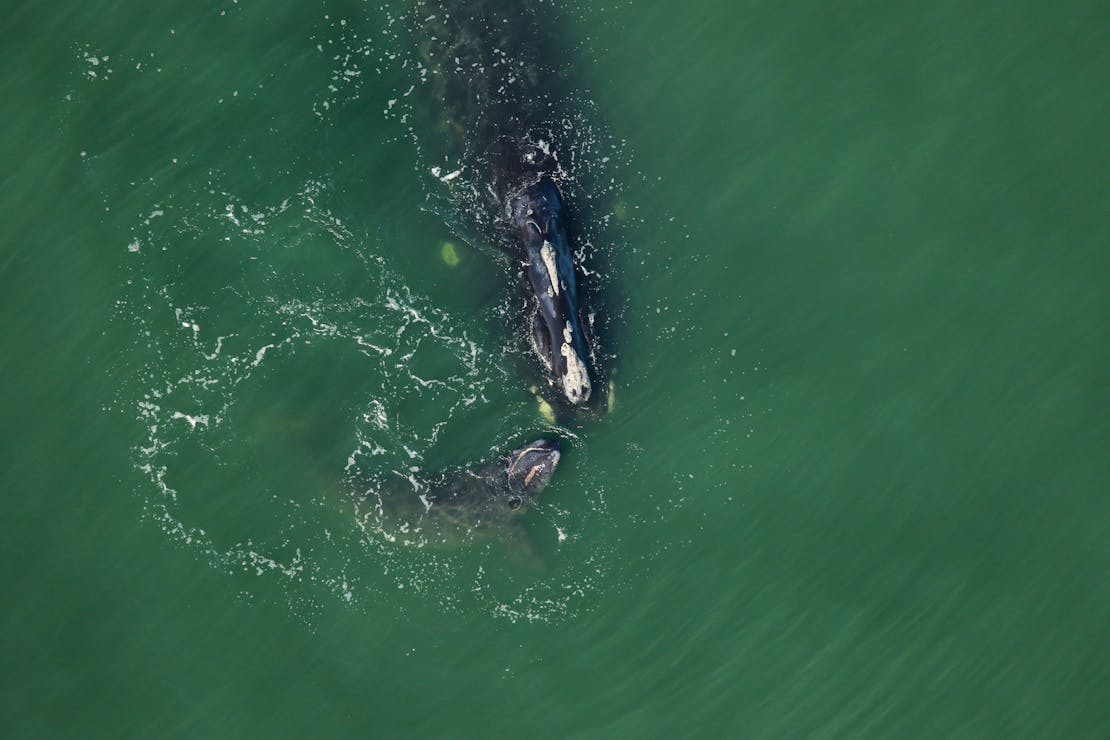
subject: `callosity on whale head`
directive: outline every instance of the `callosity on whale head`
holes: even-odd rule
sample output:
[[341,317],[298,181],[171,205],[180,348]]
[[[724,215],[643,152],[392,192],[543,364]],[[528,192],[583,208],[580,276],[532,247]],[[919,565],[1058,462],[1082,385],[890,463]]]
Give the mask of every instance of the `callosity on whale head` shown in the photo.
[[532,335],[534,349],[555,380],[565,398],[573,405],[585,404],[591,395],[591,366],[581,315],[582,307],[577,283],[574,256],[569,245],[563,221],[563,204],[557,187],[550,177],[543,175],[535,182],[525,187],[510,199],[509,211],[525,254],[528,276],[536,299],[537,309],[533,318]]
[[515,509],[528,502],[541,492],[549,483],[562,457],[558,440],[547,438],[541,438],[509,453],[505,461],[508,484],[507,503],[511,509]]
[[518,448],[470,466],[448,470],[429,478],[417,479],[410,473],[405,476],[394,475],[366,492],[372,513],[377,512],[379,525],[392,521],[395,525],[385,524],[399,541],[420,546],[449,547],[472,541],[476,538],[494,536],[518,546],[528,546],[528,539],[520,527],[525,515],[551,482],[561,459],[560,443],[556,438],[542,437]]

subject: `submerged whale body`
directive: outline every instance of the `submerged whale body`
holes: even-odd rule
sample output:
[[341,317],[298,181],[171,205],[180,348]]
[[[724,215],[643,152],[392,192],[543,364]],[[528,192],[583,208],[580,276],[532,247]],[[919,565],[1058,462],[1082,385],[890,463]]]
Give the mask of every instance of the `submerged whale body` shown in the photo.
[[574,408],[589,402],[596,377],[581,279],[583,273],[568,240],[566,206],[557,183],[563,174],[558,159],[557,132],[566,125],[559,103],[563,72],[558,69],[553,45],[547,42],[553,24],[547,8],[506,0],[427,0],[418,7],[423,23],[422,76],[432,85],[438,109],[443,161],[464,176],[451,185],[480,201],[484,219],[506,236],[512,253],[523,263],[530,289],[524,320],[533,350],[559,396]]
[[480,536],[511,537],[521,515],[527,511],[550,482],[561,458],[560,443],[554,438],[541,438],[501,456],[496,460],[440,474],[432,479],[397,481],[377,492],[377,507],[380,515],[400,523],[407,537],[423,544],[449,545]]

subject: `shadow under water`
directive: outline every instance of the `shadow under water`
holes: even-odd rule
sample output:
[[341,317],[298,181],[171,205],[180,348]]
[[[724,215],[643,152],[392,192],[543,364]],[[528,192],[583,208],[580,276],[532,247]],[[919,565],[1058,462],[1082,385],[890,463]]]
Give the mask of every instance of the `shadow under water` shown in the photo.
[[503,313],[523,327],[522,334],[538,362],[519,368],[525,376],[544,378],[535,389],[547,414],[565,422],[597,416],[609,406],[605,354],[597,337],[609,311],[601,308],[603,273],[584,224],[608,221],[587,205],[594,201],[585,195],[600,188],[579,160],[590,157],[596,135],[575,93],[566,21],[554,6],[493,1],[465,2],[425,0],[412,12],[412,31],[419,53],[413,63],[422,92],[411,105],[412,134],[434,174],[449,192],[445,220],[480,247],[491,245],[505,253],[514,297]]

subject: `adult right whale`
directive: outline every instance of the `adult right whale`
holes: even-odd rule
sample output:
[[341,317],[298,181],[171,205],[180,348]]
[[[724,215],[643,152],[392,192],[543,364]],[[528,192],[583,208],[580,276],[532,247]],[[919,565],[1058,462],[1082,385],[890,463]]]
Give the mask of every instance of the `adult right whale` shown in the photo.
[[543,364],[559,385],[565,398],[571,403],[577,405],[587,402],[591,394],[590,366],[582,315],[583,306],[578,290],[575,261],[566,234],[561,196],[551,177],[543,176],[536,182],[529,185],[511,198],[510,209],[520,244],[526,257],[528,278],[536,300],[531,330],[533,348]]
[[442,178],[473,205],[483,220],[506,237],[503,243],[522,264],[531,290],[523,313],[531,345],[551,385],[565,402],[578,409],[590,402],[597,377],[591,323],[587,314],[583,273],[568,236],[568,209],[558,183],[566,176],[559,160],[559,145],[568,123],[559,89],[566,77],[552,35],[559,22],[543,4],[506,0],[426,0],[416,6],[421,44],[421,80],[432,87],[441,136],[430,144],[440,149],[442,161],[453,170]]

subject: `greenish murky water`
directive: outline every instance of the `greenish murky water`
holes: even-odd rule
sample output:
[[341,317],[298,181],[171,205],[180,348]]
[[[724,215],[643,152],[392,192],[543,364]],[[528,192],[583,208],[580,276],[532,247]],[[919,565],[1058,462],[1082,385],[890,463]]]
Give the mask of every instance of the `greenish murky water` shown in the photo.
[[[1110,737],[1110,388],[1107,384],[1110,257],[1110,58],[1103,5],[909,3],[555,2],[568,74],[565,149],[605,314],[601,336],[616,404],[604,418],[560,427],[544,419],[529,388],[540,379],[524,345],[511,262],[495,250],[444,161],[436,160],[408,3],[261,2],[16,2],[0,26],[0,178],[3,413],[4,677],[0,722],[5,737],[718,737]],[[420,546],[420,536],[357,504],[382,481],[472,463],[535,434],[559,434],[566,451],[554,481],[527,517],[528,552],[489,538],[451,549]]]

